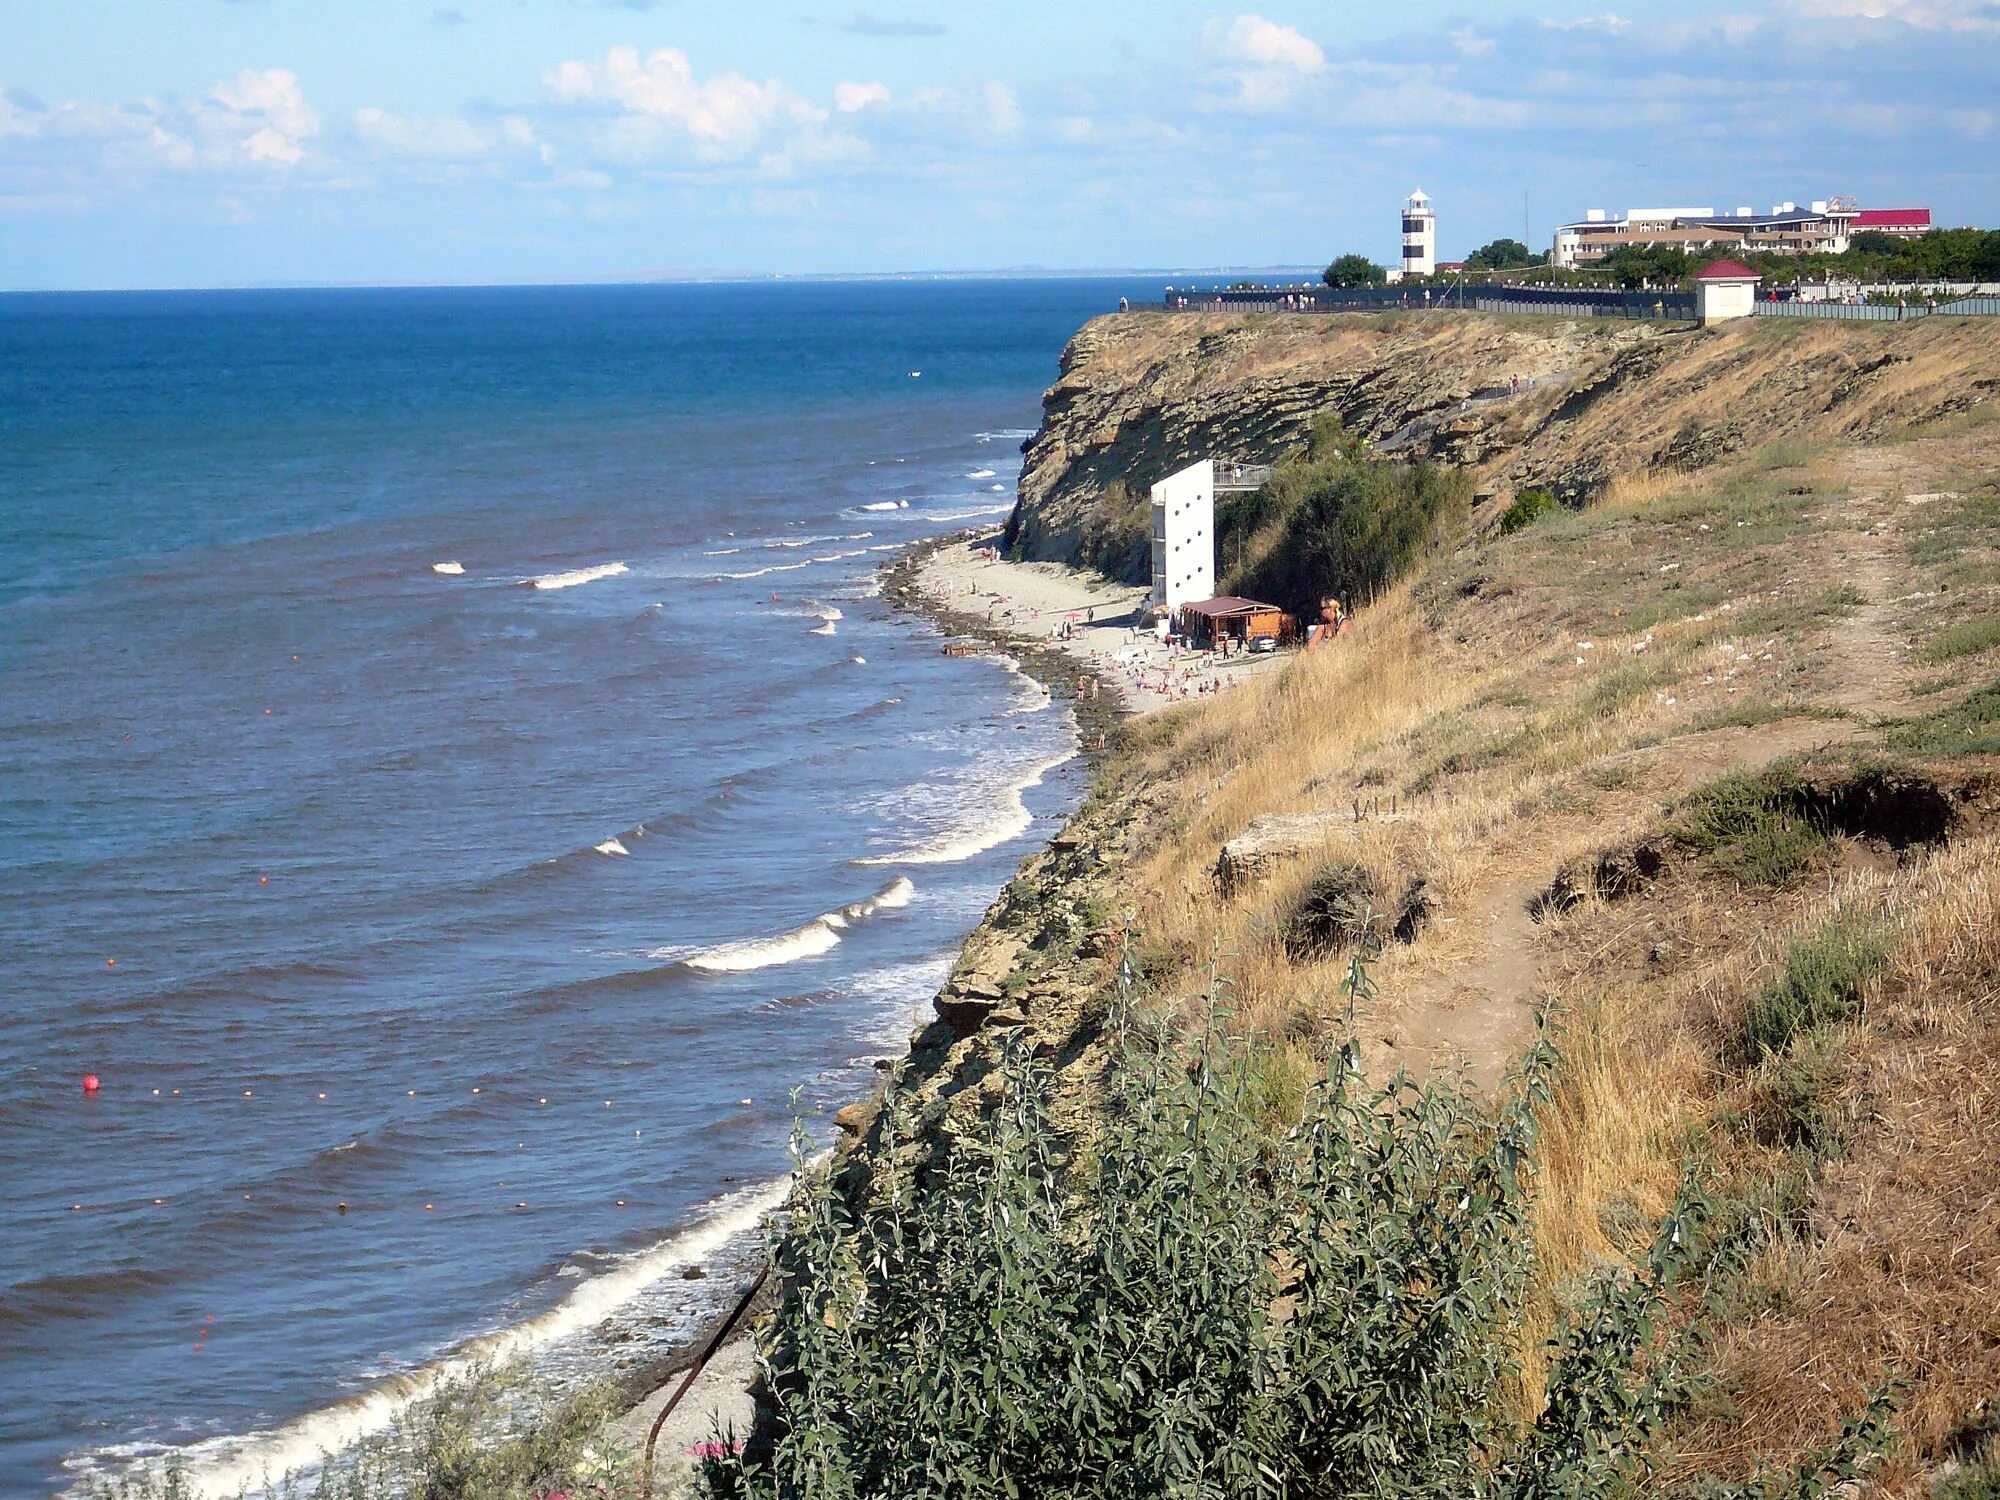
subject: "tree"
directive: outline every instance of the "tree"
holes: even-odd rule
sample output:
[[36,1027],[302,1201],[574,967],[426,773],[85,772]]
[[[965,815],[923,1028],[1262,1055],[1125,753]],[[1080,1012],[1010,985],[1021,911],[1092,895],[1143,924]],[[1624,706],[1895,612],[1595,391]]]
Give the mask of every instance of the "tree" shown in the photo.
[[1884,257],[1897,255],[1904,242],[1897,236],[1878,230],[1864,230],[1853,235],[1850,240],[1850,250],[1858,255]]
[[1468,269],[1508,270],[1527,267],[1538,263],[1538,258],[1523,242],[1503,236],[1487,244],[1472,253],[1467,262]]
[[1323,280],[1330,288],[1356,288],[1383,284],[1387,278],[1384,269],[1363,255],[1350,253],[1338,257],[1324,271]]
[[1686,252],[1667,246],[1647,246],[1624,245],[1609,253],[1596,269],[1608,274],[1629,290],[1648,284],[1659,285],[1676,283],[1686,276],[1692,267]]

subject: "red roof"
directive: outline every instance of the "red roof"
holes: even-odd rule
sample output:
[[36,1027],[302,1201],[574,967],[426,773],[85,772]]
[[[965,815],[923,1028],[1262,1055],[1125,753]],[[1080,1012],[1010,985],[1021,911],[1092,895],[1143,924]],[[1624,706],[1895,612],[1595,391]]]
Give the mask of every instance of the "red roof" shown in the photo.
[[1851,227],[1858,230],[1871,228],[1931,226],[1931,211],[1927,208],[1911,208],[1907,209],[1879,209],[1863,210],[1856,215]]
[[1738,262],[1726,259],[1714,262],[1696,274],[1694,279],[1698,281],[1743,279],[1760,280],[1762,274]]
[[1281,613],[1277,606],[1234,596],[1219,596],[1212,599],[1183,605],[1182,610],[1207,618],[1225,618],[1240,615],[1270,612]]

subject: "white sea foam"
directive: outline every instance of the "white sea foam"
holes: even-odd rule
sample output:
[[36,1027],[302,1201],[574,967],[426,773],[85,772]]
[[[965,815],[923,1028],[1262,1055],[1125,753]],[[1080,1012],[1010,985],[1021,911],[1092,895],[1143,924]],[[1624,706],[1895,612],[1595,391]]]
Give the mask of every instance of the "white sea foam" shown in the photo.
[[1000,483],[996,483],[988,486],[989,491],[996,493],[1005,493],[1006,486]]
[[540,590],[553,590],[569,588],[609,577],[625,574],[629,570],[625,562],[612,562],[584,568],[534,577],[526,581],[534,588]]
[[821,915],[795,929],[771,937],[717,946],[683,960],[688,968],[706,972],[727,973],[752,971],[824,954],[840,943],[841,933],[855,922],[872,917],[880,911],[906,907],[916,890],[909,878],[900,876],[873,896]]
[[596,852],[609,856],[620,857],[629,856],[630,851],[619,837],[612,837],[593,846]]
[[737,555],[746,549],[742,547],[730,547],[704,551],[703,555],[713,557]]
[[831,620],[827,620],[812,629],[807,633],[823,636],[831,636],[837,633],[837,624]]
[[925,519],[940,524],[994,516],[1007,513],[1013,507],[1005,505],[974,508],[966,510],[928,515]]
[[1013,717],[1045,711],[1052,706],[1053,698],[1048,687],[1024,671],[1013,657],[1000,655],[995,658],[1018,680],[1018,691],[1005,716]]
[[980,468],[969,472],[966,476],[969,479],[989,479],[995,477],[996,471],[990,468]]
[[755,578],[778,572],[798,570],[812,565],[810,559],[802,562],[770,565],[762,568],[738,572],[725,572],[715,576],[722,578],[739,580]]
[[909,500],[890,500],[866,503],[856,507],[859,511],[872,512],[883,512],[909,508]]
[[472,1339],[440,1358],[279,1427],[238,1437],[212,1439],[184,1450],[188,1494],[198,1500],[216,1500],[261,1490],[267,1479],[312,1468],[328,1453],[337,1453],[387,1429],[407,1408],[437,1393],[444,1386],[596,1326],[664,1277],[713,1257],[733,1241],[747,1237],[784,1202],[790,1183],[781,1179],[714,1200],[706,1217],[685,1231],[626,1258],[607,1271],[582,1281],[553,1309],[514,1326]]
[[819,618],[825,621],[837,621],[844,618],[843,612],[836,606],[820,606],[819,611]]
[[440,575],[453,576],[459,576],[464,574],[465,570],[462,564],[456,561],[441,561],[431,564],[431,571]]
[[1074,758],[1075,749],[1067,749],[1060,754],[1035,765],[1001,788],[994,815],[985,823],[973,829],[953,832],[897,854],[865,857],[854,861],[858,865],[937,864],[962,862],[1023,835],[1033,824],[1033,816],[1023,800],[1023,794],[1043,781],[1048,772]]
[[855,655],[850,658],[851,664],[862,665],[866,665],[866,658],[859,655]]

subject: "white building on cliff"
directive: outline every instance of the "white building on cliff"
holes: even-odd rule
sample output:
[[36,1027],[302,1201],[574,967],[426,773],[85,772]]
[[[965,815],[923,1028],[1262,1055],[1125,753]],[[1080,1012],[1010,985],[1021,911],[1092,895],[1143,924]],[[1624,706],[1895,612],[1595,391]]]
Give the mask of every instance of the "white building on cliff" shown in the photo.
[[1215,467],[1212,460],[1204,459],[1187,466],[1151,486],[1152,586],[1151,603],[1155,609],[1176,612],[1182,604],[1208,600],[1215,595],[1215,544],[1214,521]]

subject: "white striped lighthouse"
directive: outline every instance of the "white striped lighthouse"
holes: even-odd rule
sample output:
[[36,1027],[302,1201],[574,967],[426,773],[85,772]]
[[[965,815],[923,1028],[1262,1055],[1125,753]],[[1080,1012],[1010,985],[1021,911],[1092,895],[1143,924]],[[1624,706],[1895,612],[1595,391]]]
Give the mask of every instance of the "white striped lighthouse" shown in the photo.
[[1430,200],[1419,187],[1407,200],[1402,217],[1402,274],[1406,277],[1431,275],[1435,269],[1435,217]]

